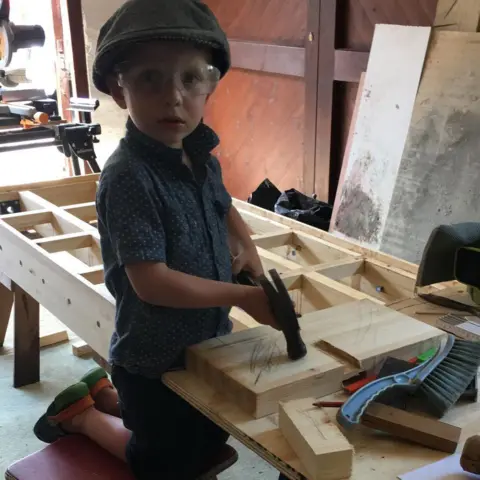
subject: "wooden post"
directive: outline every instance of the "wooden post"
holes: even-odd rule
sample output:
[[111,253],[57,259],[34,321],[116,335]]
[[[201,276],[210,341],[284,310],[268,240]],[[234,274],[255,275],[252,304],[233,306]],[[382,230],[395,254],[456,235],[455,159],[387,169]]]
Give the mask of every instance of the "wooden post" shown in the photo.
[[[71,50],[73,70],[72,75],[73,91],[78,98],[90,98],[86,52],[86,48],[82,10],[82,5],[81,0],[67,0],[66,6],[67,12],[71,43]],[[84,161],[85,174],[91,174],[93,172],[88,162]]]
[[39,328],[39,303],[17,285],[13,285],[13,289],[15,297],[14,340],[14,387],[17,388],[38,382],[40,379],[40,351]]
[[318,53],[318,83],[317,106],[316,139],[315,170],[315,193],[318,199],[326,202],[330,201],[330,173],[332,133],[332,116],[335,63],[335,45],[337,0],[320,0],[319,38]]
[[11,284],[9,279],[0,272],[0,348],[3,347],[11,313],[13,305],[14,299],[14,295],[11,289]]
[[309,0],[307,15],[307,36],[305,46],[305,70],[304,74],[305,88],[305,110],[304,143],[303,192],[308,195],[313,195],[315,192],[315,166],[317,123],[318,72],[318,58],[320,15],[320,0]]
[[[57,57],[57,96],[59,104],[59,114],[68,122],[74,121],[74,116],[69,109],[70,105],[70,98],[74,95],[78,97],[86,98],[90,97],[89,88],[84,31],[81,4],[81,0],[68,0],[64,7],[66,7],[66,13],[62,9],[62,0],[52,0],[53,23]],[[67,23],[64,19],[66,15],[68,18],[68,30],[71,41],[71,52],[67,51],[65,39],[65,27]],[[73,73],[67,67],[67,55],[71,55],[73,67]],[[67,160],[67,166],[70,176],[74,173],[71,161]],[[86,174],[93,173],[89,165],[85,160],[84,165]]]

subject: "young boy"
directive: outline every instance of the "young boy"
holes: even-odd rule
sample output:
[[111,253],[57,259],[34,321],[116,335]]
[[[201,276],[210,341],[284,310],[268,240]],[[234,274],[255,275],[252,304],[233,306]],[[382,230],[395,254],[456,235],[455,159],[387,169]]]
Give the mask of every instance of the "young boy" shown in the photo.
[[226,445],[228,435],[163,385],[160,377],[167,371],[183,367],[185,348],[213,337],[230,333],[229,307],[239,306],[261,323],[276,327],[267,299],[261,288],[242,286],[232,283],[232,254],[234,258],[233,273],[246,269],[257,275],[262,274],[262,266],[247,229],[223,184],[220,163],[210,153],[218,144],[218,137],[203,121],[205,103],[230,66],[228,41],[211,11],[199,0],[129,0],[101,28],[93,71],[94,86],[114,99],[118,106],[129,113],[126,134],[104,167],[98,188],[97,209],[106,284],[116,301],[116,321],[110,349],[113,388],[103,371],[97,369],[60,394],[35,426],[36,436],[49,443],[70,432],[82,433],[127,462],[138,479],[192,479],[218,472],[235,461],[237,452]]

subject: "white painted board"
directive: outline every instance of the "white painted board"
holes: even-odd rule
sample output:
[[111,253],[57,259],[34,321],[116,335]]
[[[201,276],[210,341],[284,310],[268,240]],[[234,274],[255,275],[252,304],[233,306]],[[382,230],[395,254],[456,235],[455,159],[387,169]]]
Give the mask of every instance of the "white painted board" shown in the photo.
[[332,227],[332,233],[340,237],[359,243],[368,248],[379,249],[408,132],[431,33],[431,27],[418,27],[378,24],[376,27],[357,118],[335,223]]

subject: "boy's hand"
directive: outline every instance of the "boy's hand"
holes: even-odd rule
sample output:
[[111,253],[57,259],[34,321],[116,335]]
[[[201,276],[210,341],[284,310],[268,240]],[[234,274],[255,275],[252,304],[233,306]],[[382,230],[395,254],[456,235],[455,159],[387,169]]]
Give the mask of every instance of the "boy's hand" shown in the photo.
[[257,322],[263,325],[267,325],[277,330],[281,330],[277,323],[272,311],[268,298],[262,287],[249,287],[249,292],[245,297],[241,304],[237,305],[248,314],[254,318]]
[[250,273],[254,278],[257,278],[264,273],[263,267],[259,255],[255,246],[242,250],[234,259],[232,265],[233,274],[238,275],[242,271],[246,271]]

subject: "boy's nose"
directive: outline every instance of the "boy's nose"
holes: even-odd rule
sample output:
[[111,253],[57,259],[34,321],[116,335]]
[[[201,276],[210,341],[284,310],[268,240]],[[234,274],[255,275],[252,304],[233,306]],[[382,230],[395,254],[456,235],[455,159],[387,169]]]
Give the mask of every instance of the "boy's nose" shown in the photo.
[[171,106],[175,106],[181,104],[183,100],[183,96],[180,88],[176,81],[172,78],[164,84],[163,93],[163,97],[167,105]]

